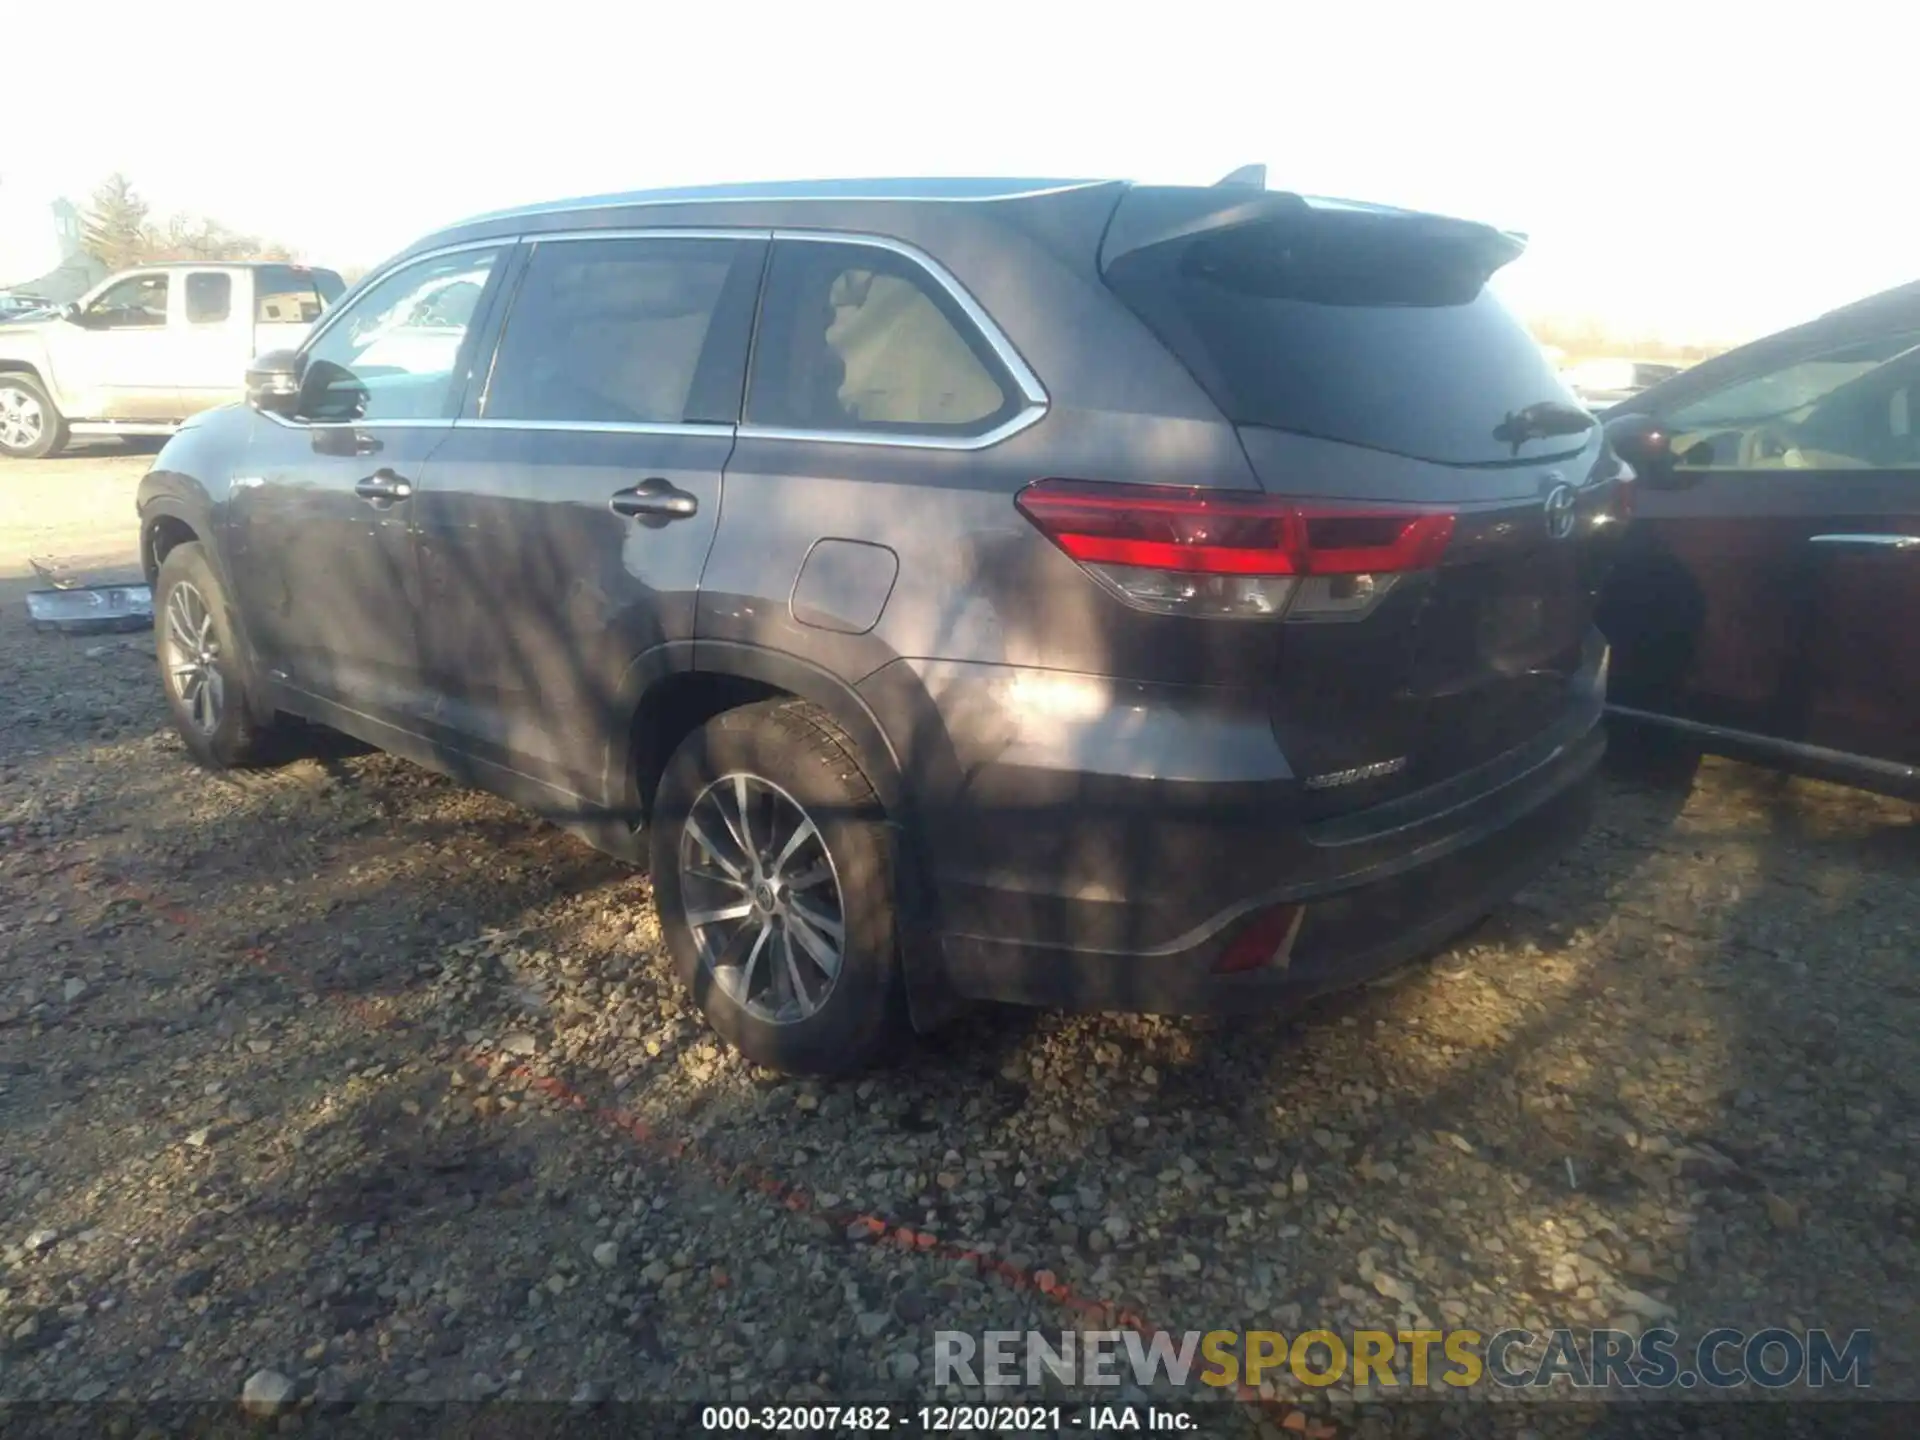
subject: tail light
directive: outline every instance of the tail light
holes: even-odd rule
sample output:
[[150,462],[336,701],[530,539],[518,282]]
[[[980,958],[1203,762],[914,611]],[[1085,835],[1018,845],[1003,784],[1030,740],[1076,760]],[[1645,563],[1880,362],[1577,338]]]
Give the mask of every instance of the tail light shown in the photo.
[[1047,479],[1030,484],[1017,498],[1018,508],[1043,534],[1115,596],[1133,607],[1160,613],[1226,618],[1357,619],[1369,612],[1403,575],[1437,566],[1453,533],[1454,513],[1428,506],[1290,499],[1249,492]]

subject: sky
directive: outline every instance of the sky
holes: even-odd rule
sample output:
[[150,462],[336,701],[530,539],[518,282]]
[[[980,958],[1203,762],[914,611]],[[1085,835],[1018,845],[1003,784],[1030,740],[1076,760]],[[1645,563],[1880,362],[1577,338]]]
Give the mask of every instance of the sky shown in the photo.
[[1111,0],[1097,4],[835,0],[685,4],[524,0],[512,7],[336,0],[324,5],[184,0],[162,7],[15,5],[7,51],[43,59],[0,71],[9,114],[40,117],[0,159],[0,224],[16,226],[23,199],[84,198],[107,173],[124,171],[159,212],[190,210],[295,247],[314,264],[365,267],[440,226],[478,212],[567,195],[714,181],[885,175],[1108,177],[1207,184],[1240,165],[1265,162],[1269,186],[1474,216],[1530,235],[1530,249],[1497,283],[1522,313],[1582,318],[1674,341],[1739,341],[1920,275],[1920,184],[1913,173],[1912,68],[1920,43],[1920,9],[1852,0],[1760,6],[1705,0],[1395,4]]

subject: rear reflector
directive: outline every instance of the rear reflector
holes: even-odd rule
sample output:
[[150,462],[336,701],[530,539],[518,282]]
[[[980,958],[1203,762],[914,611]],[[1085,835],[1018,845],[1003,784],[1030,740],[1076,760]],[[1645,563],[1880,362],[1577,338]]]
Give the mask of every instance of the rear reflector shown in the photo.
[[1029,485],[1016,500],[1022,513],[1059,548],[1127,603],[1159,612],[1237,617],[1355,618],[1371,609],[1399,575],[1438,565],[1455,526],[1453,512],[1435,507],[1278,498],[1249,492],[1048,479]]
[[1264,968],[1284,968],[1290,959],[1291,949],[1305,916],[1305,906],[1279,905],[1257,913],[1235,937],[1212,967],[1214,974],[1237,974]]

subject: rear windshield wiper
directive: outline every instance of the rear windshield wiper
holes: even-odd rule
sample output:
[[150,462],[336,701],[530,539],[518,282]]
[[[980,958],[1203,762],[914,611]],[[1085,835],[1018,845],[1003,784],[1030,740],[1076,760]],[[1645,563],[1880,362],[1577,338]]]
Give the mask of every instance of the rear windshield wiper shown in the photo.
[[1508,413],[1502,422],[1492,433],[1494,440],[1511,445],[1515,457],[1522,445],[1531,440],[1578,434],[1592,427],[1597,422],[1587,411],[1561,401],[1547,400]]

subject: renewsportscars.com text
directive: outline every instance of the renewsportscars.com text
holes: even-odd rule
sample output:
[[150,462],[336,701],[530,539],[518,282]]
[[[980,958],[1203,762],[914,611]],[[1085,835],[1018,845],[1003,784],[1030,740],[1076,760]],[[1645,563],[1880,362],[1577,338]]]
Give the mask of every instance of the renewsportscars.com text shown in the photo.
[[1041,1385],[1049,1378],[1069,1385],[1259,1387],[1263,1382],[1409,1388],[1498,1386],[1506,1388],[1565,1386],[1606,1389],[1871,1388],[1872,1332],[1768,1328],[1753,1331],[1710,1329],[1689,1344],[1673,1329],[1655,1328],[1638,1335],[1622,1329],[1530,1331],[1408,1330],[1208,1331],[1144,1336],[1135,1331],[935,1332],[933,1352],[934,1384],[1012,1388]]

